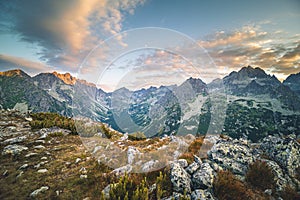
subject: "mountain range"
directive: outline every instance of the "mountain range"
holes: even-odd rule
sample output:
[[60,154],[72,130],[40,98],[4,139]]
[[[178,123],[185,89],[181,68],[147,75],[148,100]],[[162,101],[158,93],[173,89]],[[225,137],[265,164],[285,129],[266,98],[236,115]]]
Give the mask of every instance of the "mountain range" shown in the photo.
[[[207,84],[198,78],[190,78],[179,85],[152,87],[135,91],[131,91],[126,88],[121,88],[113,92],[106,92],[91,83],[72,77],[69,73],[61,74],[56,72],[39,74],[33,77],[18,69],[4,72],[0,72],[0,107],[4,109],[11,108],[30,110],[34,112],[56,112],[62,115],[78,117],[87,117],[93,120],[107,123],[114,129],[124,133],[129,133],[141,131],[148,137],[187,133],[200,134],[212,133],[215,122],[210,122],[217,117],[224,117],[224,123],[215,132],[229,135],[233,137],[246,137],[252,140],[257,141],[267,135],[272,134],[284,135],[293,133],[297,135],[300,131],[300,73],[291,75],[281,83],[275,76],[267,75],[263,69],[249,66],[233,72],[221,79],[217,79]],[[227,105],[222,114],[219,109],[214,108],[213,104]],[[215,94],[221,94],[221,100],[216,102]]]

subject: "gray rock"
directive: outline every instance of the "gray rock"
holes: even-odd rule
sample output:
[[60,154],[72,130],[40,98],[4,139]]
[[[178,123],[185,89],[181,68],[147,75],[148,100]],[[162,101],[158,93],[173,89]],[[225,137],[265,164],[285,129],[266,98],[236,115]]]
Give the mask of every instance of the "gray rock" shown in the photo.
[[209,191],[205,190],[198,190],[200,189],[193,191],[191,195],[191,199],[194,200],[215,200],[215,198],[213,196]]
[[48,190],[50,188],[47,186],[42,186],[42,187],[34,191],[30,194],[30,197],[35,197],[39,194],[43,192]]
[[263,152],[266,155],[283,167],[283,169],[293,178],[297,177],[296,176],[296,169],[300,167],[300,145],[293,137],[289,137],[283,138],[273,136],[269,136],[265,138],[264,138],[261,143],[260,148]]
[[45,146],[41,145],[38,145],[33,147],[36,149],[45,149]]
[[136,159],[136,157],[140,154],[139,149],[138,151],[135,147],[129,146],[127,152],[127,158],[128,164],[133,164],[135,159]]
[[41,169],[36,172],[41,173],[45,173],[49,171],[46,169]]
[[81,160],[81,158],[76,158],[75,163],[76,164],[80,162]]
[[22,142],[26,140],[27,138],[27,136],[20,136],[19,137],[11,138],[7,139],[1,143],[5,144],[13,144]]
[[20,154],[22,151],[27,150],[28,150],[28,148],[24,146],[20,145],[12,144],[14,145],[9,145],[5,147],[4,148],[2,154],[3,155],[11,154],[14,155]]
[[187,163],[186,159],[179,159],[173,162],[180,164],[179,165],[183,168],[184,168],[188,166],[188,161]]
[[133,167],[130,165],[127,165],[123,166],[119,168],[113,170],[112,173],[114,173],[118,176],[121,175],[125,175],[123,174],[128,173],[132,171]]
[[248,144],[243,140],[232,140],[234,141],[226,140],[221,140],[216,143],[208,153],[208,158],[213,162],[214,162],[221,167],[225,169],[227,169],[231,171],[235,174],[241,175],[245,175],[246,172],[250,163],[254,162],[255,159],[253,155],[253,151]]
[[192,175],[199,169],[201,165],[196,162],[194,162],[190,164],[185,170],[187,172],[191,175]]
[[203,163],[200,168],[200,169],[195,172],[192,177],[192,181],[193,189],[203,189],[212,188],[215,174],[215,172],[208,163]]
[[274,178],[276,182],[276,191],[280,192],[284,190],[284,189],[287,185],[292,183],[291,179],[286,175],[285,175],[283,170],[282,169],[276,162],[269,160],[262,159],[264,160],[261,160],[267,163],[267,164],[271,169],[272,173],[275,177]]
[[19,167],[19,170],[24,169],[26,169],[29,165],[27,163]]
[[155,170],[156,165],[160,162],[157,160],[151,160],[143,164],[141,168],[142,172],[146,173],[147,172],[153,171],[154,168]]
[[80,175],[80,179],[87,179],[88,177],[86,174],[84,175]]
[[26,153],[25,157],[31,157],[34,156],[39,154],[32,152],[27,154]]
[[190,175],[177,163],[171,163],[171,171],[170,176],[171,182],[173,186],[173,190],[176,192],[182,193],[183,195],[184,191],[185,191],[189,193],[191,192],[191,184]]
[[[178,200],[182,199],[182,198],[184,195],[180,193],[176,192],[174,192],[173,191],[172,196],[163,198],[162,200]],[[190,199],[190,195],[188,194],[186,194],[186,197]]]

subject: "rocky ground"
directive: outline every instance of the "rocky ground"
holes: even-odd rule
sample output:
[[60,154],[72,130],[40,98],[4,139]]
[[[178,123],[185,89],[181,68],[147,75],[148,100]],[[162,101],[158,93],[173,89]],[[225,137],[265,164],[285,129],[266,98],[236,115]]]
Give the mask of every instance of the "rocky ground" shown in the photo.
[[[31,118],[14,111],[0,110],[0,199],[98,199],[103,198],[114,199],[109,191],[112,183],[117,183],[122,172],[131,171],[134,164],[143,153],[143,147],[153,146],[158,149],[171,141],[183,142],[174,136],[153,141],[130,141],[124,137],[119,141],[113,141],[123,147],[122,149],[127,152],[127,164],[117,169],[111,169],[95,159],[82,143],[82,138],[76,135],[71,135],[69,130],[61,129],[56,127],[33,130],[30,125]],[[188,150],[193,159],[191,161],[188,156],[180,156],[178,160],[171,162],[162,171],[167,171],[169,186],[165,186],[163,194],[158,196],[158,184],[151,180],[151,176],[157,176],[157,171],[150,175],[136,174],[131,175],[137,181],[141,181],[143,176],[150,177],[146,186],[150,199],[246,199],[299,199],[296,193],[300,191],[300,146],[294,135],[284,137],[268,136],[259,143],[253,143],[244,139],[237,140],[224,136],[209,136],[204,139],[209,141],[212,147],[204,156],[202,152]],[[253,163],[264,163],[269,170],[272,184],[259,186],[250,179],[256,178],[258,183],[265,181],[268,173],[259,174],[261,168],[257,168],[257,174],[251,175],[251,166],[257,166]],[[229,176],[222,182],[221,177],[223,172],[230,172],[233,176]],[[247,193],[245,198],[236,193],[231,196],[233,191]],[[189,136],[189,140],[199,141],[203,142],[203,138],[201,139]],[[189,147],[194,146],[201,143],[191,142]],[[226,190],[226,196],[220,189],[219,185]],[[235,184],[242,187],[234,189]],[[230,181],[228,177],[235,177]],[[153,191],[157,192],[153,195]]]

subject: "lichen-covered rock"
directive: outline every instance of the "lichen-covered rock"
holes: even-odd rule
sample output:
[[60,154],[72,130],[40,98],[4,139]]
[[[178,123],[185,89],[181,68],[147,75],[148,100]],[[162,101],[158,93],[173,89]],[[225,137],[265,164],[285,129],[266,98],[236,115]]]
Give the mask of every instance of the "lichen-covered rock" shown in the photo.
[[212,188],[215,174],[215,172],[208,163],[203,163],[197,171],[193,174],[192,179],[192,183],[193,189],[203,189]]
[[12,144],[14,145],[9,145],[5,147],[4,148],[2,154],[3,155],[11,154],[14,155],[20,154],[22,151],[27,150],[28,150],[28,147],[27,147],[20,145]]
[[171,163],[171,169],[170,176],[171,182],[173,186],[173,190],[176,192],[182,193],[183,194],[185,190],[188,193],[192,192],[191,191],[191,184],[190,175],[177,163]]
[[129,145],[127,152],[127,158],[128,164],[133,164],[135,160],[140,154],[139,150],[134,147],[130,146]]
[[199,169],[201,165],[196,162],[191,163],[186,169],[185,168],[186,172],[187,172],[191,175],[192,175]]
[[282,192],[288,184],[291,185],[292,183],[291,179],[284,173],[282,169],[276,162],[269,160],[262,159],[262,161],[266,162],[266,164],[270,167],[271,171],[274,176],[274,179],[276,184],[276,188],[275,188],[277,192]]
[[13,144],[22,142],[27,139],[27,136],[18,136],[20,137],[16,137],[7,139],[1,143],[5,144]]
[[179,159],[175,161],[173,161],[179,164],[180,166],[184,168],[188,166],[188,163],[186,159]]
[[242,140],[219,140],[212,148],[208,153],[208,157],[210,161],[214,162],[222,168],[232,171],[234,174],[241,175],[245,175],[246,172],[248,168],[248,165],[254,161],[255,160],[255,156],[253,155],[253,151],[250,147],[248,143],[244,140],[240,139]]
[[192,192],[191,196],[191,200],[213,200],[215,199],[211,193],[209,191],[205,190],[196,190]]
[[290,176],[294,178],[296,177],[296,171],[300,166],[300,145],[293,137],[289,137],[283,138],[272,136],[268,136],[262,140],[260,147],[263,153],[279,164],[289,175]]

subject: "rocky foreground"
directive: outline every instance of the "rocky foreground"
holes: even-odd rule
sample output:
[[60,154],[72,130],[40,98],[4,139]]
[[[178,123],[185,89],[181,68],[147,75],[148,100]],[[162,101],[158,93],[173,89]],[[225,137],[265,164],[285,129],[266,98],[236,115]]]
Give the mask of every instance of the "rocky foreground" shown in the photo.
[[[268,136],[259,143],[253,143],[244,139],[237,140],[226,136],[210,136],[206,138],[212,143],[212,147],[205,155],[193,152],[193,162],[184,156],[179,156],[178,160],[170,162],[168,166],[160,170],[165,175],[164,180],[167,184],[160,185],[161,181],[157,181],[159,172],[140,174],[129,174],[129,179],[134,180],[132,184],[139,185],[143,180],[144,176],[148,178],[143,185],[144,197],[132,191],[125,192],[125,196],[117,189],[117,185],[125,184],[124,188],[133,188],[139,191],[142,187],[128,186],[122,179],[122,174],[126,176],[126,169],[132,169],[133,160],[137,160],[142,151],[132,151],[138,147],[129,146],[125,149],[131,158],[125,167],[117,169],[111,169],[95,159],[85,148],[79,136],[70,134],[71,131],[55,127],[49,128],[33,129],[30,125],[31,118],[14,111],[0,110],[0,117],[0,199],[118,199],[134,198],[143,199],[245,199],[299,199],[300,183],[300,145],[294,135],[283,137]],[[165,140],[176,140],[172,138],[165,138],[155,141],[160,144]],[[126,142],[122,142],[133,146],[133,142]],[[199,137],[193,139],[199,142]]]

